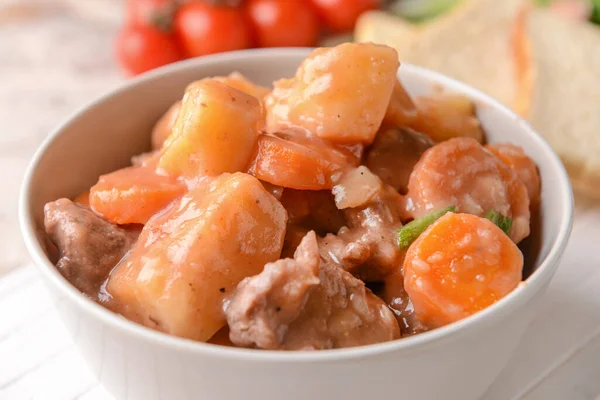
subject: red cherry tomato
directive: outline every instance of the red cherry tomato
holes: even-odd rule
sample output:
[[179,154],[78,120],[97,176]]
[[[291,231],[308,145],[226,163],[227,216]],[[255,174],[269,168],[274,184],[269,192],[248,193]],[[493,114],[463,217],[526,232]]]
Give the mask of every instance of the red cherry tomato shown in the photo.
[[343,32],[352,30],[359,16],[364,12],[369,10],[378,8],[381,4],[381,0],[310,0],[322,19],[330,30],[337,32]]
[[187,3],[177,11],[174,22],[175,31],[183,47],[184,52],[188,57],[192,57],[221,52],[244,49],[250,46],[250,36],[248,27],[242,11],[236,8],[224,6],[214,6],[202,3]]
[[317,40],[319,32],[318,18],[314,11],[305,0],[250,0],[246,7],[246,12],[252,26],[258,47],[313,46]]
[[174,62],[178,61],[182,58],[180,51],[174,38],[170,35],[153,28],[145,26],[130,26],[124,28],[119,34],[116,40],[116,53],[117,59],[122,68],[130,75],[134,75]]
[[174,0],[127,0],[126,19],[127,25],[142,26],[154,26],[158,25],[162,28],[168,28],[176,4]]

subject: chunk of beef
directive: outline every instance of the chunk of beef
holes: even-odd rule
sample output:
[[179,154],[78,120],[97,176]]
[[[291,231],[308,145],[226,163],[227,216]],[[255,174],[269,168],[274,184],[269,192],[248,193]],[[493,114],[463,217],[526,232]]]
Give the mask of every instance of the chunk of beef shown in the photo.
[[342,211],[337,208],[334,197],[330,191],[304,191],[285,188],[280,200],[288,213],[289,219],[281,258],[292,257],[302,238],[311,230],[315,230],[318,235],[325,235],[328,233],[335,233],[346,224]]
[[361,177],[370,182],[373,189],[366,189],[353,178],[352,185],[348,185],[345,189],[347,193],[346,198],[354,199],[351,204],[359,204],[359,195],[350,192],[356,190],[369,194],[358,207],[347,208],[343,210],[347,226],[340,229],[336,235],[328,234],[320,241],[321,257],[339,266],[364,280],[371,281],[378,281],[401,268],[404,252],[398,248],[396,230],[402,226],[401,219],[403,208],[402,198],[394,189],[369,172],[365,167],[360,167],[366,170]]
[[380,294],[382,299],[386,302],[394,314],[398,322],[403,337],[409,336],[427,331],[427,328],[416,316],[412,302],[404,288],[403,273],[397,273],[386,277],[383,289]]
[[286,230],[282,252],[279,258],[293,258],[295,252],[304,237],[310,230],[304,226],[288,222]]
[[419,133],[408,128],[393,128],[380,130],[377,135],[365,158],[365,165],[384,182],[392,187],[402,193],[406,193],[411,172],[421,156],[427,149],[434,145],[434,141],[429,136]]
[[230,330],[230,338],[238,346],[253,346],[264,349],[309,350],[351,347],[393,340],[400,336],[399,327],[392,313],[383,302],[365,287],[364,283],[340,268],[321,260],[315,233],[309,232],[298,247],[294,259],[283,259],[266,265],[262,273],[242,281],[224,307]]
[[342,212],[337,208],[333,196],[330,191],[308,191],[285,188],[280,200],[288,213],[290,223],[310,227],[315,230],[318,234],[325,234],[331,232],[337,232],[345,223]]
[[335,235],[329,234],[320,240],[321,257],[329,262],[338,266],[367,282],[384,283],[383,290],[379,293],[397,318],[403,336],[410,335],[424,331],[425,327],[416,318],[409,297],[404,290],[402,267],[405,251],[400,249],[397,242],[397,231],[402,225],[404,202],[394,187],[386,184],[366,167],[362,166],[346,174],[333,189],[338,207],[342,208],[347,224]]
[[89,297],[96,299],[101,285],[106,279],[111,270],[134,244],[137,238],[139,231],[126,229],[113,224],[95,214],[87,207],[74,203],[67,199],[61,199],[48,203],[44,207],[45,219],[45,229],[51,241],[57,246],[59,253],[57,268],[68,281]]

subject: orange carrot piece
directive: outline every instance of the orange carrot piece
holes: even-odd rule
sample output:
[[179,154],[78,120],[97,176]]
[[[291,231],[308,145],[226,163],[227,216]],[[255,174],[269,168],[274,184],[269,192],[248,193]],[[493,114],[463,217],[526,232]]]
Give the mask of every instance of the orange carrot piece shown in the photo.
[[412,301],[418,318],[430,328],[439,327],[457,321],[489,306],[512,291],[521,282],[523,263],[523,256],[514,242],[499,228],[489,220],[474,215],[448,213],[433,224],[409,247],[404,263],[404,282],[406,290]]
[[264,181],[283,187],[304,190],[318,190],[331,189],[333,185],[332,177],[346,168],[357,164],[359,159],[348,149],[315,139],[313,142],[295,134],[280,133],[260,135],[258,141],[258,149],[249,169],[249,173]]
[[530,202],[530,207],[536,206],[540,202],[541,181],[537,167],[531,158],[529,158],[522,148],[516,145],[508,143],[500,143],[496,144],[489,144],[484,147],[491,152],[512,169],[526,186]]
[[302,133],[291,130],[280,133],[260,135],[258,139],[258,147],[248,172],[261,180],[286,188],[305,190],[327,190],[333,187],[333,177],[342,171],[359,163],[359,155],[363,151],[337,145],[315,138],[308,138]]
[[175,179],[157,174],[153,169],[141,167],[128,167],[100,177],[98,183],[92,187],[90,194],[90,204],[93,210],[115,224],[144,224],[154,215],[176,198],[182,195],[186,190],[186,186]]

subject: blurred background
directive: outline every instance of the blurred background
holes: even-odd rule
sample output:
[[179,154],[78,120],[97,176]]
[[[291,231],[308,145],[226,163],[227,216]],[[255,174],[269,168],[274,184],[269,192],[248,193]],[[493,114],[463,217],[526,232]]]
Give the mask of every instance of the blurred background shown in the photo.
[[[0,252],[3,256],[0,261],[0,275],[27,262],[28,258],[20,237],[17,220],[17,208],[18,192],[27,163],[38,145],[66,116],[78,107],[121,82],[123,78],[114,61],[113,52],[113,38],[121,25],[123,3],[117,0],[0,0],[0,174],[2,193],[0,200]],[[90,9],[80,8],[85,3]]]
[[46,297],[22,242],[17,219],[18,192],[27,165],[39,143],[73,112],[139,74],[180,60],[218,52],[257,47],[300,46],[327,46],[346,41],[374,41],[396,47],[402,61],[419,64],[452,76],[492,95],[529,120],[563,158],[578,192],[574,231],[562,265],[535,320],[508,367],[485,399],[504,400],[516,393],[524,393],[523,398],[600,400],[600,308],[597,239],[600,232],[600,122],[600,0],[113,0],[0,0],[0,298],[0,399],[109,399],[83,364]]
[[[600,0],[537,0],[530,2],[512,0],[203,0],[0,0],[0,177],[3,195],[0,199],[0,274],[26,263],[28,259],[19,235],[16,216],[18,191],[27,163],[41,140],[72,112],[131,77],[157,67],[184,59],[218,52],[256,47],[331,45],[350,40],[383,42],[398,48],[401,59],[422,64],[465,81],[509,103],[496,89],[468,79],[474,75],[470,66],[481,61],[467,54],[463,58],[464,66],[450,68],[445,60],[435,63],[435,46],[422,44],[427,56],[419,55],[414,44],[444,42],[434,34],[447,36],[447,32],[466,32],[464,21],[478,23],[467,36],[458,36],[452,43],[459,49],[475,46],[475,51],[489,53],[493,63],[509,57],[506,48],[514,33],[512,21],[516,21],[520,7],[545,8],[565,19],[585,26],[600,21]],[[500,88],[514,83],[494,72],[487,71]],[[458,11],[461,3],[471,3],[470,11]],[[525,75],[516,71],[516,80]],[[518,104],[507,104],[519,111]]]

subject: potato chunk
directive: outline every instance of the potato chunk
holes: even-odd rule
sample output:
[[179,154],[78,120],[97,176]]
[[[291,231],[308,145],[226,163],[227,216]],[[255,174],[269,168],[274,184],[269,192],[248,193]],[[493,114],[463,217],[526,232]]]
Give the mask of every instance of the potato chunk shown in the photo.
[[216,176],[222,173],[241,171],[248,166],[258,135],[257,124],[262,115],[260,103],[256,98],[215,80],[200,80],[189,85],[183,98],[180,111],[173,127],[173,131],[165,143],[158,166],[169,174],[191,178],[198,176]]
[[113,298],[112,308],[126,317],[152,328],[174,335],[201,341],[206,341],[225,325],[225,319],[221,311],[222,300],[243,278],[260,273],[266,263],[278,260],[282,248],[287,220],[287,213],[281,204],[267,192],[256,178],[242,173],[221,175],[210,183],[193,189],[166,211],[152,218],[144,228],[138,242],[130,254],[112,273],[106,289]]
[[286,79],[275,82],[273,92],[266,98],[267,114],[267,125],[269,129],[278,129],[279,126],[288,124],[303,127],[322,138],[340,142],[372,142],[386,112],[396,81],[396,76],[399,65],[397,53],[390,47],[371,44],[346,43],[336,47],[316,49],[302,64],[292,80]]
[[170,107],[156,123],[153,128],[151,136],[152,150],[158,150],[162,147],[164,143],[171,133],[181,107],[181,101],[177,101]]
[[418,115],[416,107],[412,99],[403,86],[401,82],[397,79],[394,85],[394,87],[389,104],[384,117],[383,124],[389,127],[397,127],[410,126],[416,119]]
[[234,72],[226,76],[222,76],[214,77],[214,79],[226,84],[247,94],[251,95],[260,100],[261,100],[271,91],[268,88],[258,85],[251,81],[246,78],[245,76],[238,72]]
[[418,116],[409,126],[418,132],[429,135],[434,141],[439,142],[458,137],[469,137],[474,139],[481,143],[484,141],[484,133],[477,117],[474,103],[468,98],[462,95],[449,93],[445,94],[438,93],[434,94],[415,98]]

